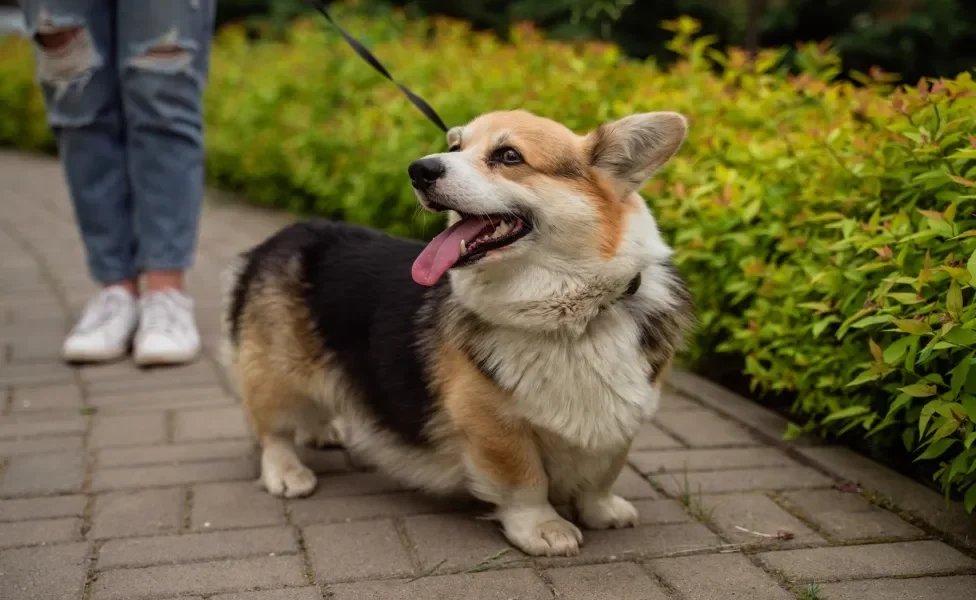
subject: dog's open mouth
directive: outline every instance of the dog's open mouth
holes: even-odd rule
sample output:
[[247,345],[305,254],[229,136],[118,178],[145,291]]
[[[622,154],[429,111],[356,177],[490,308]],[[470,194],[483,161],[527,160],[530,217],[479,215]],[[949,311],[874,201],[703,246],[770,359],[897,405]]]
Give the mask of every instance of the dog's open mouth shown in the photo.
[[513,243],[528,234],[532,230],[528,220],[514,215],[462,215],[462,219],[434,238],[421,253],[413,264],[412,275],[414,281],[421,285],[432,286],[451,268],[470,265],[484,258],[489,252],[500,249]]

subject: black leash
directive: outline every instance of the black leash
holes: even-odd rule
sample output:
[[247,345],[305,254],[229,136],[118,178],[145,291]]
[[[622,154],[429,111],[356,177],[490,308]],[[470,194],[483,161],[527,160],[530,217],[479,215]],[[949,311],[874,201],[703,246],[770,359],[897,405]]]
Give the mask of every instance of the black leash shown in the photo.
[[405,86],[394,80],[388,71],[368,49],[339,26],[329,13],[323,3],[319,0],[306,0],[309,4],[320,12],[338,31],[353,50],[377,71],[400,88],[415,107],[421,111],[427,118],[444,132],[449,131],[447,127],[434,109],[425,101]]

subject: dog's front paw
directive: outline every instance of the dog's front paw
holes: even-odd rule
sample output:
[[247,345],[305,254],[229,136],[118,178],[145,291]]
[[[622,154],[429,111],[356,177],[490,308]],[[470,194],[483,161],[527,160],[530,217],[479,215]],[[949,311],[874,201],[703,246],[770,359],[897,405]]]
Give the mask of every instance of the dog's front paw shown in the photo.
[[262,483],[269,493],[276,496],[291,498],[307,496],[315,489],[317,481],[315,474],[302,464],[270,465],[266,464],[262,470]]
[[552,511],[549,519],[541,521],[509,522],[504,524],[505,535],[514,545],[527,554],[535,556],[574,556],[579,554],[579,547],[582,541],[582,534],[579,528]]
[[632,503],[617,495],[610,494],[605,496],[582,499],[579,503],[578,508],[580,522],[589,529],[608,529],[613,528],[636,527],[639,520],[639,513]]

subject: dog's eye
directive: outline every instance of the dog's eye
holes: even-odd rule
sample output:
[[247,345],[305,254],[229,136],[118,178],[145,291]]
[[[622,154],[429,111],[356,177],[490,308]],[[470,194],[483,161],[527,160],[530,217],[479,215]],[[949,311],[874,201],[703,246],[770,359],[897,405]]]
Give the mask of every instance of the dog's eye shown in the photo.
[[450,146],[448,151],[451,152],[457,152],[461,150],[461,148],[460,144],[457,144]]
[[495,151],[492,156],[492,161],[498,163],[509,165],[516,165],[525,162],[522,156],[516,149],[509,147],[504,147]]

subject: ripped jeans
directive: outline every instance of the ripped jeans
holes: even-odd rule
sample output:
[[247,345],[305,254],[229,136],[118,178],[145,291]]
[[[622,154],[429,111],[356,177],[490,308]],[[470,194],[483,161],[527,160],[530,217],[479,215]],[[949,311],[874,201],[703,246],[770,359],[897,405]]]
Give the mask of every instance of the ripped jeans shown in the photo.
[[36,53],[37,77],[43,89],[49,123],[55,135],[92,277],[103,284],[133,280],[146,271],[184,271],[192,265],[197,242],[204,178],[202,94],[206,84],[216,0],[20,0]]

